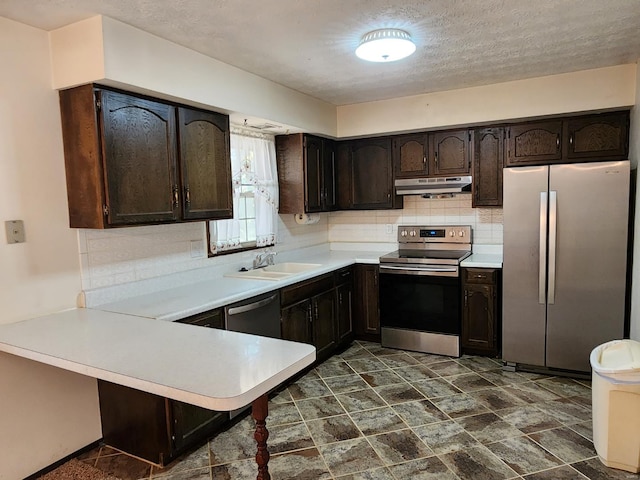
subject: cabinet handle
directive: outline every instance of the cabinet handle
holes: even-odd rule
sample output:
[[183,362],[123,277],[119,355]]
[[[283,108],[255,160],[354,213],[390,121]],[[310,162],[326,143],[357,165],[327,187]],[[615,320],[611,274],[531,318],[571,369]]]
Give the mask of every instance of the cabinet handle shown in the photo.
[[179,202],[178,189],[177,185],[174,185],[173,190],[173,207],[176,208],[178,207]]
[[571,134],[569,138],[569,144],[572,145],[573,143],[573,134]]
[[556,139],[556,143],[557,149],[559,149],[560,143],[560,135],[558,134]]
[[464,306],[467,307],[468,305],[468,291],[465,290],[464,295]]
[[313,322],[312,307],[311,303],[310,305],[309,303],[307,311],[308,309],[307,315],[308,313],[309,322]]
[[315,303],[314,308],[315,319],[318,320],[319,316],[318,311],[318,305],[319,304]]
[[426,164],[427,162],[427,158],[426,155],[424,156],[423,157],[423,164],[427,165]]
[[342,304],[343,302],[342,295],[341,291],[338,296],[339,296],[339,303]]
[[186,186],[185,189],[185,201],[187,206],[191,205],[190,204],[190,190],[189,186]]

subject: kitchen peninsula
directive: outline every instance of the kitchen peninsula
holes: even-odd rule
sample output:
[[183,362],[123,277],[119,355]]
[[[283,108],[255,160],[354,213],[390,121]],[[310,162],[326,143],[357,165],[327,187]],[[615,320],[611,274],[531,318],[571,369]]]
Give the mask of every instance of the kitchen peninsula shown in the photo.
[[[221,330],[199,328],[194,326],[87,309],[72,309],[55,314],[0,326],[0,351],[78,373],[214,410],[232,410],[252,403],[256,427],[258,479],[269,479],[267,443],[268,433],[265,425],[268,392],[315,361],[315,348],[309,345]],[[223,360],[232,358],[237,361],[229,362]]]

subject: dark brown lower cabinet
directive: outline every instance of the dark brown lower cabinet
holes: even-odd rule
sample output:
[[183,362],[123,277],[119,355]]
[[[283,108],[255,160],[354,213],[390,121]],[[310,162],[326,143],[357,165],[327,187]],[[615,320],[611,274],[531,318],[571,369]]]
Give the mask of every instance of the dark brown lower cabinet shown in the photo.
[[[228,412],[213,411],[160,396],[104,381],[99,380],[98,385],[103,437],[106,444],[123,451],[157,464],[165,465],[187,448],[207,438],[229,420]],[[224,328],[224,314],[221,308],[181,320],[180,322],[208,328]]]
[[317,360],[322,360],[328,358],[337,346],[336,337],[336,310],[333,274],[329,273],[316,278],[286,287],[281,290],[281,323],[282,339],[312,344],[316,347]]
[[463,282],[463,300],[461,345],[462,353],[493,357],[497,357],[500,352],[500,313],[499,304],[500,269],[466,268],[462,270]]
[[355,335],[357,339],[379,342],[380,338],[379,286],[379,266],[371,264],[357,264],[354,268],[355,272],[354,283],[354,289],[355,293],[353,305],[354,323]]
[[337,309],[336,313],[337,317],[337,340],[338,346],[343,346],[349,344],[353,339],[354,334],[353,329],[352,303],[353,293],[353,272],[351,267],[344,269],[336,272],[336,303]]

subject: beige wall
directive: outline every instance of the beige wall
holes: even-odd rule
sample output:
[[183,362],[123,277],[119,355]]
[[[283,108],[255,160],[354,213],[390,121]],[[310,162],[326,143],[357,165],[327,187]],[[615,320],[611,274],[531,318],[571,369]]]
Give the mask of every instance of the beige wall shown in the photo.
[[483,86],[358,104],[337,107],[338,137],[349,137],[425,129],[564,113],[628,106],[635,104],[636,65],[632,64]]
[[55,88],[65,88],[83,83],[100,82],[191,104],[212,107],[226,113],[233,112],[266,119],[280,124],[297,127],[305,131],[332,136],[336,136],[336,111],[335,106],[234,67],[107,17],[95,17],[51,32]]
[[[0,49],[0,140],[0,306],[0,323],[8,323],[75,306],[76,296],[80,289],[80,273],[76,235],[68,226],[63,156],[57,93],[51,89],[48,33],[0,17],[0,44],[20,47]],[[0,361],[0,480],[12,480],[22,478],[99,438],[100,431],[95,380],[50,368],[25,360],[2,354]],[[4,233],[4,220],[24,219],[27,239],[25,244],[7,244]]]

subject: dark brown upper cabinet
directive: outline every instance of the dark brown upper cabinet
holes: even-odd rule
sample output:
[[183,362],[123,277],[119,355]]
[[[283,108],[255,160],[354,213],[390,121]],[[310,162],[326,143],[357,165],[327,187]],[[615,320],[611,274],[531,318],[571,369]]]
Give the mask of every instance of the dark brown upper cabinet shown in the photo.
[[628,154],[629,111],[610,114],[593,115],[570,118],[565,121],[565,158],[570,159],[593,159],[591,158],[614,160],[626,159]]
[[396,178],[405,178],[424,177],[429,175],[428,140],[428,133],[415,134],[400,136],[393,139],[393,159]]
[[348,210],[381,209],[402,208],[402,199],[395,196],[393,187],[392,140],[388,137],[341,142],[338,146],[338,171],[339,187],[338,201],[340,209]]
[[430,149],[430,155],[432,163],[431,176],[469,175],[471,167],[469,150],[470,138],[470,130],[462,130],[435,132],[431,134]]
[[472,207],[489,206],[502,206],[502,197],[505,132],[503,126],[493,128],[480,128],[475,130],[473,135],[472,164],[473,177],[472,190]]
[[507,166],[514,166],[531,164],[554,163],[558,162],[562,160],[562,120],[554,120],[552,121],[547,121],[513,125],[508,127],[507,134],[508,139]]
[[279,213],[309,213],[335,210],[337,204],[336,193],[336,175],[335,142],[311,135],[300,133],[296,134],[276,136],[276,148],[277,156],[280,199],[279,204]]
[[133,225],[164,223],[200,219],[228,218],[232,216],[228,117],[223,115],[186,108],[144,97],[91,85],[85,85],[60,92],[60,99],[65,157],[70,226],[74,228],[105,228]]
[[232,204],[229,133],[229,118],[225,115],[182,107],[178,108],[179,156],[181,168],[183,219],[232,218]]

